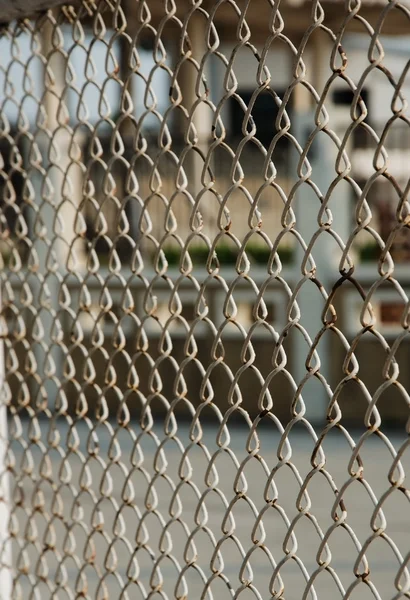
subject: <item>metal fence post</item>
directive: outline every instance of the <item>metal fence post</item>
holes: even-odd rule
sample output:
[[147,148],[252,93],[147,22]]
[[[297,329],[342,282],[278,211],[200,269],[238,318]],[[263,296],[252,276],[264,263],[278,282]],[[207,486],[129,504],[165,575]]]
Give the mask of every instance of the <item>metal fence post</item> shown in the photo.
[[[5,332],[2,320],[1,321],[2,329],[0,337],[0,600],[11,600],[13,583],[12,576],[12,552],[11,543],[9,532],[10,508],[10,484],[6,458],[8,446],[8,435],[7,408],[5,394],[5,362],[3,337]],[[2,291],[0,286],[0,314],[2,310]]]

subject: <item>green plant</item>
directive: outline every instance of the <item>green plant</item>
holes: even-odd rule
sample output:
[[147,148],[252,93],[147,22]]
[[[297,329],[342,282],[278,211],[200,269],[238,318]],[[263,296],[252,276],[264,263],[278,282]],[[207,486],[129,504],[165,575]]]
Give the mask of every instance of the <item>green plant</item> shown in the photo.
[[197,266],[205,266],[208,258],[209,253],[209,249],[205,246],[201,245],[192,245],[189,249],[189,254],[194,265]]
[[251,245],[247,244],[246,251],[248,256],[252,260],[257,264],[265,264],[268,262],[270,255],[270,250],[267,246],[257,245]]
[[233,265],[236,263],[238,256],[238,249],[232,247],[225,244],[219,244],[216,248],[216,254],[220,264],[223,265]]
[[[261,264],[265,265],[268,261],[271,253],[270,249],[266,246],[258,245],[248,245],[246,249],[248,256],[257,264]],[[282,264],[288,264],[292,262],[293,256],[293,249],[287,246],[283,246],[278,249],[278,254]]]
[[[229,265],[235,265],[239,254],[239,250],[233,246],[223,243],[216,245],[216,254],[220,265],[224,266]],[[248,244],[246,247],[246,252],[252,263],[259,265],[266,265],[270,257],[270,249],[266,246],[254,244]],[[205,266],[209,256],[209,249],[204,245],[191,245],[189,248],[189,254],[194,266]],[[179,264],[182,250],[176,246],[168,246],[163,249],[167,261],[170,266],[176,266]],[[287,246],[283,246],[278,249],[278,254],[282,264],[289,264],[293,258],[293,249]]]
[[364,245],[359,248],[359,255],[361,262],[372,262],[378,260],[381,252],[380,247],[375,242],[371,242]]
[[[209,249],[204,245],[191,245],[188,250],[190,258],[195,266],[205,266],[209,256]],[[237,251],[226,244],[221,244],[217,246],[216,253],[220,264],[235,264],[237,257]],[[182,251],[179,247],[173,246],[168,246],[163,249],[167,261],[170,266],[175,266],[179,264]]]
[[180,258],[181,253],[179,248],[175,246],[169,246],[166,248],[164,248],[164,251],[165,257],[167,261],[170,266],[176,266],[179,264]]
[[288,264],[292,262],[294,256],[294,252],[293,248],[287,246],[278,249],[278,254],[282,264]]

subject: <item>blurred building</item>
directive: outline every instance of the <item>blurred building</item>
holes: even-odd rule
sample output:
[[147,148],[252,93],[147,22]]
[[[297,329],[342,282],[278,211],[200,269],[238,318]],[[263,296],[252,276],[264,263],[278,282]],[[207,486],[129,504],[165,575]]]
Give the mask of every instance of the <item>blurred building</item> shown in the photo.
[[[316,100],[302,83],[292,86],[300,72],[294,58],[311,21],[309,3],[284,3],[284,32],[271,39],[270,3],[257,3],[259,9],[248,14],[250,40],[238,38],[238,16],[224,3],[213,17],[219,41],[207,40],[206,19],[199,13],[190,18],[190,64],[181,64],[181,31],[171,19],[160,38],[154,36],[164,15],[162,3],[152,5],[152,27],[142,26],[129,3],[127,34],[113,39],[112,22],[107,18],[107,31],[96,37],[85,20],[82,40],[74,45],[69,23],[65,25],[66,36],[59,45],[54,59],[55,93],[43,99],[44,67],[43,52],[54,54],[50,32],[42,39],[43,47],[35,45],[28,30],[12,41],[5,35],[0,42],[4,66],[0,68],[0,111],[2,257],[19,277],[34,251],[40,272],[48,271],[51,251],[39,231],[58,232],[51,248],[62,271],[69,265],[71,300],[80,307],[77,316],[88,338],[101,326],[107,348],[113,345],[119,318],[126,336],[130,357],[135,353],[136,328],[156,343],[170,317],[170,288],[151,270],[160,246],[184,245],[192,232],[191,216],[195,211],[204,224],[201,232],[211,240],[227,226],[226,244],[242,243],[253,226],[255,244],[264,245],[260,231],[273,242],[284,229],[283,216],[287,199],[300,178],[295,140],[303,147],[315,130],[318,98],[323,94],[330,128],[342,140],[352,122],[353,90],[359,86],[365,121],[352,131],[344,147],[351,164],[351,177],[363,187],[373,177],[367,196],[372,210],[371,225],[384,239],[388,238],[402,191],[408,184],[410,145],[407,107],[395,119],[393,110],[401,100],[389,78],[399,81],[403,98],[409,98],[410,84],[406,73],[410,44],[408,38],[388,36],[401,30],[396,14],[379,37],[385,51],[381,68],[373,68],[370,37],[356,30],[353,24],[343,36],[344,70],[331,81],[334,40],[319,30],[308,39],[302,54],[305,80],[318,91]],[[336,175],[337,145],[321,131],[315,137],[308,154],[314,183],[325,194]],[[358,193],[344,181],[335,189],[329,204],[334,218],[333,229],[346,244],[357,220]],[[150,285],[155,278],[155,289],[135,275],[127,288],[135,305],[132,319],[123,313],[124,292],[115,276],[109,277],[106,262],[118,256],[127,277],[137,249],[144,262]],[[305,186],[293,201],[299,234],[308,244],[316,231],[320,200]],[[313,253],[324,287],[333,285],[342,253],[335,242],[322,236]],[[351,340],[361,326],[360,315],[363,299],[343,290],[338,301],[339,326]],[[290,298],[276,281],[264,289],[269,321],[280,332],[287,324],[286,305]],[[370,258],[374,270],[357,274],[365,289],[373,284],[377,254],[374,237],[364,230],[355,241],[356,263]],[[393,295],[379,301],[380,329],[385,335],[396,335],[404,302]],[[302,289],[298,297],[302,324],[313,336],[321,327],[322,304]],[[235,292],[239,321],[247,331],[254,321],[255,291],[244,280]],[[290,231],[284,235],[281,244],[295,250],[283,276],[291,288],[300,280],[303,252]],[[306,375],[306,347],[295,333],[285,349],[297,383]],[[345,350],[333,347],[321,353],[321,370],[332,384],[340,380]],[[207,289],[210,320],[218,327],[224,320],[225,289],[215,280]],[[371,341],[360,349],[365,378],[372,379],[375,364],[382,365],[386,353]],[[236,372],[243,340],[229,323],[224,332],[227,361]],[[198,290],[187,277],[179,292],[187,322],[194,322]],[[272,339],[258,331],[254,345],[262,373],[270,372]],[[195,328],[202,365],[207,363],[213,341],[204,321]],[[375,171],[375,152],[385,132],[384,146],[388,153],[390,179]],[[168,328],[175,337],[175,358],[180,362],[184,359],[186,331],[174,320]],[[409,239],[404,233],[391,249],[397,262],[409,260]],[[45,117],[58,145],[58,159],[49,156],[42,129]],[[283,400],[277,414],[285,416],[293,391],[285,380],[274,389]],[[344,14],[343,2],[324,2],[333,30]],[[266,261],[254,266],[252,278],[261,287],[266,278]],[[363,12],[375,24],[381,7],[376,3],[363,3]],[[249,372],[242,384],[250,408],[255,384]],[[115,301],[112,308],[101,307],[106,280]],[[200,378],[191,364],[191,374],[186,375],[198,399]],[[58,283],[49,278],[50,298],[58,306]],[[139,369],[143,394],[150,371],[146,365]],[[172,371],[162,375],[168,396],[173,385]],[[89,304],[81,297],[84,272],[90,292]],[[116,365],[125,385],[130,369],[126,363]],[[156,297],[157,307],[151,316],[147,308],[150,294]],[[351,391],[351,415],[357,419],[355,397],[360,391]],[[226,398],[227,388],[218,380],[214,386],[222,398]],[[222,277],[228,282],[237,274],[231,264]],[[66,128],[59,128],[60,110],[65,110]],[[33,132],[41,154],[33,156]],[[78,371],[84,368],[82,355],[76,355]],[[279,120],[280,106],[286,101],[286,113]],[[401,350],[404,362],[408,361],[408,347]],[[71,321],[67,319],[65,335],[69,335]],[[44,186],[45,171],[52,185]],[[179,273],[170,266],[171,278]],[[105,369],[98,365],[97,378]]]
[[[137,240],[144,229],[141,214],[144,203],[156,217],[152,224],[152,236],[162,240],[167,207],[160,197],[172,198],[179,234],[184,240],[190,232],[189,223],[192,205],[178,194],[178,161],[186,144],[188,121],[174,105],[169,93],[174,67],[178,62],[178,44],[172,36],[164,36],[161,54],[152,35],[142,27],[133,48],[119,37],[114,44],[94,39],[86,26],[83,44],[70,49],[69,34],[65,41],[70,78],[62,93],[76,138],[90,167],[75,193],[81,196],[81,209],[87,221],[87,235],[101,254],[109,252],[110,240],[118,235],[119,205],[125,207],[131,239]],[[212,237],[221,226],[217,222],[221,199],[229,195],[225,205],[229,211],[235,236],[241,240],[249,232],[250,205],[255,197],[267,233],[273,239],[280,232],[284,199],[297,179],[296,167],[298,156],[288,135],[280,135],[270,156],[276,172],[275,185],[264,186],[265,156],[281,126],[277,121],[279,107],[295,77],[294,49],[278,37],[268,48],[264,47],[267,25],[252,17],[249,44],[238,43],[229,15],[219,17],[220,29],[217,51],[209,52],[205,42],[204,19],[196,17],[189,32],[193,46],[192,55],[199,63],[203,54],[208,52],[203,71],[209,90],[209,105],[199,104],[192,118],[204,156],[209,156],[209,176],[215,179],[212,193],[204,193],[200,206],[206,233]],[[325,107],[330,116],[329,126],[342,138],[351,122],[353,95],[349,82],[359,88],[368,113],[365,121],[380,138],[389,123],[389,130],[383,142],[389,156],[389,171],[400,186],[406,186],[410,153],[410,129],[404,118],[393,119],[394,88],[388,78],[387,72],[398,80],[405,69],[410,48],[408,38],[380,37],[384,49],[383,70],[372,69],[363,77],[369,66],[370,37],[356,32],[344,34],[343,47],[347,61],[343,76],[335,78],[326,94]],[[18,219],[14,205],[22,202],[22,168],[17,168],[9,151],[11,138],[19,127],[33,127],[39,117],[34,95],[40,96],[42,64],[39,56],[31,55],[30,34],[19,35],[19,48],[11,47],[6,36],[0,43],[5,66],[11,64],[11,68],[0,70],[0,82],[2,114],[6,120],[0,140],[5,174],[10,173],[12,188],[2,183],[3,214],[12,232]],[[358,126],[350,136],[348,146],[354,180],[363,185],[374,172],[374,161],[377,142],[365,126]],[[302,86],[297,86],[286,100],[286,113],[290,120],[289,134],[303,143],[314,129],[313,105]],[[303,54],[307,80],[321,93],[330,74],[330,43],[323,37],[307,44]],[[394,218],[398,194],[389,180],[380,176],[367,192],[374,214],[374,226],[383,234],[388,219]],[[181,68],[177,79],[182,95],[182,106],[190,112],[199,96],[194,84],[202,79],[195,68]],[[194,198],[203,188],[201,181],[204,160],[187,157],[183,165],[188,176],[187,190]],[[124,122],[123,87],[113,74],[116,70],[128,80],[127,89],[132,99],[131,118]],[[299,43],[304,20],[292,31],[292,16],[287,16],[285,35]],[[251,121],[245,118],[247,107],[253,103],[250,114],[256,132],[234,157]],[[404,235],[397,243],[397,260],[407,260],[409,251],[408,238]],[[26,165],[29,142],[29,136],[17,134],[22,160]],[[136,179],[134,190],[126,189],[126,174],[132,164]],[[27,92],[26,65],[29,61],[33,96]],[[405,76],[400,87],[403,97],[408,98],[410,83]],[[321,140],[318,135],[308,155],[313,161]],[[215,112],[224,130],[212,134]],[[124,260],[129,253],[126,242],[117,241]],[[125,147],[112,157],[116,136]],[[99,236],[101,218],[107,221],[108,233]],[[170,145],[165,149],[162,130],[170,133]],[[16,201],[7,200],[7,192],[13,188]],[[290,4],[295,20],[299,9]],[[236,81],[226,79],[230,68]],[[360,241],[365,246],[372,243],[364,236]],[[350,197],[350,213],[355,201],[350,190]],[[158,182],[152,182],[153,169],[158,176]],[[266,71],[257,75],[262,61]],[[132,35],[132,9],[128,18]],[[261,84],[263,77],[267,82],[265,90]],[[215,135],[224,142],[215,144]],[[290,236],[283,243],[293,244]]]

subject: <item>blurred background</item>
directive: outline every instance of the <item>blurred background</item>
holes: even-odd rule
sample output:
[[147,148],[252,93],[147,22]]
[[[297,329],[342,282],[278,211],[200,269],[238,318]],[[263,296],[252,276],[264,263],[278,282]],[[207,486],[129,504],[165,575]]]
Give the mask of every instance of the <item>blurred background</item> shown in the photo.
[[[123,3],[120,13],[108,10],[73,23],[64,15],[55,16],[61,27],[45,26],[41,34],[26,23],[16,36],[6,32],[0,40],[1,135],[1,248],[6,284],[3,301],[8,333],[7,353],[10,402],[23,406],[64,395],[72,411],[78,410],[77,380],[89,410],[97,410],[102,398],[114,415],[122,402],[136,416],[147,399],[154,413],[165,413],[176,398],[175,412],[186,415],[206,398],[204,372],[214,364],[207,377],[221,410],[236,402],[234,376],[243,365],[250,340],[256,353],[238,381],[242,405],[252,416],[259,413],[268,394],[276,415],[285,423],[291,416],[295,391],[301,383],[309,417],[316,422],[323,418],[332,393],[343,382],[337,395],[345,423],[362,424],[370,397],[380,388],[393,361],[399,361],[401,386],[408,391],[410,386],[408,335],[405,326],[410,280],[410,231],[403,223],[409,179],[410,133],[406,104],[410,83],[407,73],[410,44],[396,11],[390,11],[378,38],[385,55],[355,19],[345,24],[338,45],[324,27],[305,36],[311,18],[308,3],[284,3],[284,35],[275,33],[268,4],[262,3],[247,16],[247,30],[238,30],[238,16],[225,2],[213,13],[213,30],[201,10],[193,11],[183,37],[181,4],[171,19],[161,3],[154,3],[145,19],[133,3]],[[366,332],[366,306],[357,286],[347,279],[332,298],[343,339],[329,328],[318,340],[320,371],[330,388],[319,377],[308,377],[311,345],[321,328],[325,301],[316,284],[308,278],[297,294],[302,329],[288,325],[295,320],[292,296],[303,276],[306,253],[298,235],[309,245],[319,227],[321,199],[329,193],[327,205],[333,216],[332,230],[347,247],[355,278],[366,296],[375,280],[381,280],[370,297],[374,329]],[[329,293],[348,263],[334,235],[321,235],[311,248],[318,278]],[[403,424],[409,412],[405,396],[397,386],[390,386],[376,401],[385,424]],[[348,158],[348,174],[342,178],[337,143],[321,129],[317,108],[322,98],[328,124]],[[344,17],[344,3],[330,2],[323,24],[338,32]],[[380,276],[378,264],[385,242],[393,260],[395,283]],[[301,149],[307,144],[312,181],[320,192],[306,182],[300,164]],[[362,14],[375,25],[381,9],[375,3],[363,3]],[[349,365],[349,346],[355,339],[358,374]],[[215,364],[218,344],[223,348],[223,363]],[[392,356],[385,350],[403,333]],[[44,330],[41,340],[34,332],[40,319]],[[278,354],[278,338],[287,354],[285,359]],[[244,264],[249,271],[247,277],[239,276]],[[36,315],[31,307],[37,303],[43,307]],[[52,356],[55,373],[46,367]],[[164,350],[169,335],[173,349]]]

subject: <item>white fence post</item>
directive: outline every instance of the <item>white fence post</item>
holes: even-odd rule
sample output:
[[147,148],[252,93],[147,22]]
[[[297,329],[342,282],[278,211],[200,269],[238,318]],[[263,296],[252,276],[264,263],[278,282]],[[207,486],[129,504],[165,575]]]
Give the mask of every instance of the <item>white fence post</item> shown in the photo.
[[[42,339],[36,343],[34,352],[38,363],[37,367],[43,381],[42,388],[51,409],[56,399],[56,383],[61,380],[63,367],[62,350],[56,337],[56,321],[58,317],[61,278],[67,269],[67,261],[70,260],[70,269],[74,272],[81,272],[84,266],[83,242],[77,237],[75,229],[76,213],[81,196],[82,177],[79,166],[71,156],[76,151],[72,133],[66,121],[69,112],[63,112],[66,70],[66,63],[61,40],[61,31],[54,35],[52,16],[45,21],[41,33],[42,53],[47,60],[44,75],[44,107],[46,115],[46,130],[37,139],[42,157],[42,170],[34,175],[35,200],[38,210],[33,238],[38,262],[38,278],[34,292],[37,304],[37,320],[41,321]],[[53,367],[53,373],[48,373],[49,367]]]
[[[182,94],[182,106],[189,114],[189,123],[194,127],[197,140],[196,147],[200,150],[204,158],[195,150],[191,150],[185,160],[185,171],[188,178],[188,189],[196,200],[204,187],[202,180],[203,171],[212,131],[213,116],[212,111],[203,98],[198,103],[199,95],[204,94],[204,80],[191,62],[187,61],[180,70],[178,79]],[[189,22],[190,26],[188,30],[191,47],[191,56],[200,65],[207,51],[205,20],[197,10],[190,17]],[[207,230],[213,230],[216,219],[211,209],[216,207],[212,201],[209,207],[210,196],[205,192],[199,204],[199,211],[202,215]],[[208,80],[209,57],[202,74]],[[181,132],[186,130],[185,119],[181,119]],[[192,129],[189,133],[189,141],[193,140],[193,132]],[[193,108],[198,101],[197,107]]]
[[[308,159],[312,169],[311,177],[323,196],[327,194],[330,184],[337,177],[336,166],[337,148],[333,141],[324,133],[320,132],[315,136]],[[328,294],[339,276],[338,267],[341,255],[336,243],[329,233],[323,232],[316,240],[312,250],[316,266],[316,276]],[[313,281],[306,280],[300,289],[297,299],[301,315],[300,323],[310,336],[312,343],[323,326],[322,317],[325,301],[318,288]],[[297,230],[308,245],[319,228],[318,219],[320,204],[317,194],[306,184],[297,191],[296,206]],[[315,103],[309,102],[309,95],[299,83],[297,90],[294,114],[292,116],[292,128],[293,134],[302,146],[307,142],[308,136],[315,128]],[[313,378],[303,386],[302,394],[306,407],[306,417],[313,423],[322,423],[326,415],[326,406],[329,400],[328,391],[317,378]],[[325,34],[316,31],[315,45],[310,68],[316,74],[314,83],[317,93],[321,95],[331,72],[330,67],[331,45]],[[332,230],[336,230],[343,241],[347,240],[350,222],[349,195],[346,185],[338,185],[332,192],[329,205],[333,218]],[[298,385],[307,374],[306,361],[310,348],[299,333],[294,345],[295,365],[295,377]],[[330,342],[330,333],[326,333],[319,345],[320,372],[330,385],[333,372]],[[332,118],[329,125],[333,131],[342,125],[332,109],[332,100],[330,91],[327,96],[326,109]],[[301,267],[305,252],[301,246],[297,244],[295,273],[297,282],[302,278]]]

